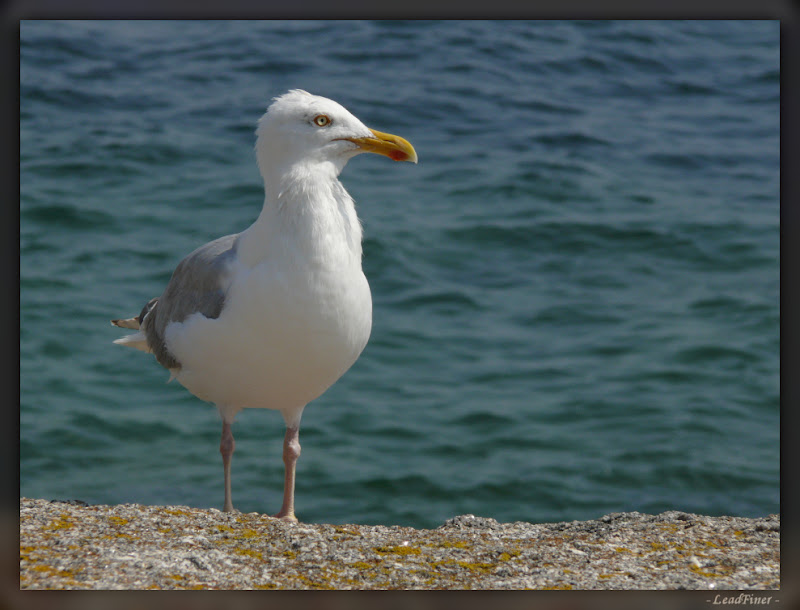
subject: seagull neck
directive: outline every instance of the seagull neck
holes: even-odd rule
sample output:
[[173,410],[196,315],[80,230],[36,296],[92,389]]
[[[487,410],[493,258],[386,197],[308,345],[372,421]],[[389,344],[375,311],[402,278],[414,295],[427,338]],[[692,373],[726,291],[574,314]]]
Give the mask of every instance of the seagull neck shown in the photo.
[[265,201],[258,219],[242,234],[238,249],[240,258],[252,266],[276,253],[289,255],[300,262],[304,259],[325,260],[335,264],[361,263],[361,248],[362,232],[352,199],[337,178],[340,168],[328,163],[324,164],[294,166],[275,177],[265,176]]

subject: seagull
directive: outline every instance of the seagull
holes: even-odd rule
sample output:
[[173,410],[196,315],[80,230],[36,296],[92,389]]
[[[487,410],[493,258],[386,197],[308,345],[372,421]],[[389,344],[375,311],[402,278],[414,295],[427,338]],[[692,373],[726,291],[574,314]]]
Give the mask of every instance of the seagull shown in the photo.
[[224,512],[234,511],[231,490],[231,464],[235,443],[231,427],[238,412],[247,407],[280,410],[286,425],[283,452],[285,471],[283,503],[275,518],[296,522],[294,501],[295,473],[300,450],[299,427],[305,406],[325,392],[352,366],[368,342],[372,321],[371,291],[362,269],[362,229],[353,200],[337,178],[351,157],[365,152],[381,154],[393,160],[417,163],[417,153],[406,139],[369,128],[337,102],[296,89],[275,98],[257,124],[255,154],[265,190],[263,209],[253,224],[240,233],[221,237],[196,249],[179,263],[163,293],[145,305],[137,317],[112,320],[112,325],[137,331],[113,342],[153,354],[170,375],[195,396],[216,405],[222,419],[221,450],[224,474]]

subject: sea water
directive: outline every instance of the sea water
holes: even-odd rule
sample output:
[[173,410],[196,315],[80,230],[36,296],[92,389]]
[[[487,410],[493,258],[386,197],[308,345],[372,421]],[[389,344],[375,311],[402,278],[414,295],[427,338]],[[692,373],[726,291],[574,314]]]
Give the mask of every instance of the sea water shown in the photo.
[[[342,379],[304,411],[297,479],[297,513],[302,521],[435,527],[458,513],[536,522],[596,518],[609,512],[682,510],[712,515],[758,516],[779,511],[779,23],[774,21],[540,21],[30,22],[20,24],[20,495],[103,503],[177,504],[222,508],[223,484],[217,409],[192,396],[148,355],[111,344],[121,333],[108,320],[136,315],[147,300],[160,294],[180,259],[205,241],[246,228],[260,212],[264,195],[253,152],[255,124],[273,97],[298,87],[339,101],[369,126],[406,137],[417,148],[419,165],[401,164],[370,154],[353,159],[340,177],[353,196],[365,229],[364,266],[375,302],[372,336],[362,356]],[[234,424],[233,499],[241,511],[276,512],[281,503],[283,420],[278,412],[245,409]]]

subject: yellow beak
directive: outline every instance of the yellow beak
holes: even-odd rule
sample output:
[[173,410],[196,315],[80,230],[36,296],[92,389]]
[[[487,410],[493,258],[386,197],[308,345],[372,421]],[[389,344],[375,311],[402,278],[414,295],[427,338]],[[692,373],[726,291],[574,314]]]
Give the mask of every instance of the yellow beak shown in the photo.
[[417,163],[418,159],[416,151],[410,143],[402,137],[374,130],[370,130],[374,137],[352,138],[343,138],[346,140],[353,142],[366,152],[377,153],[388,157],[395,161],[406,161]]

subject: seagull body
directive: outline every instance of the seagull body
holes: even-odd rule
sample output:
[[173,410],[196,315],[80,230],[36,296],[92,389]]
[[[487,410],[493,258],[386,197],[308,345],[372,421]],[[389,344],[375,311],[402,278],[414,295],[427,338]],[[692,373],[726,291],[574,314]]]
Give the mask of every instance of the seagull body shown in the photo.
[[193,395],[217,405],[223,424],[220,448],[225,474],[225,511],[232,511],[230,465],[235,446],[231,426],[237,413],[244,408],[279,409],[286,423],[283,456],[286,471],[283,504],[276,517],[294,521],[295,464],[300,453],[299,426],[305,405],[319,396],[350,368],[366,345],[371,330],[372,308],[370,289],[362,268],[362,231],[353,200],[337,178],[349,159],[362,152],[380,153],[396,160],[418,161],[413,147],[403,138],[371,130],[336,102],[297,89],[275,99],[259,122],[256,146],[257,163],[265,184],[265,201],[260,215],[250,227],[240,233],[221,237],[197,249],[180,262],[163,294],[146,304],[139,316],[125,320],[112,320],[112,325],[139,330],[114,342],[151,353]]

